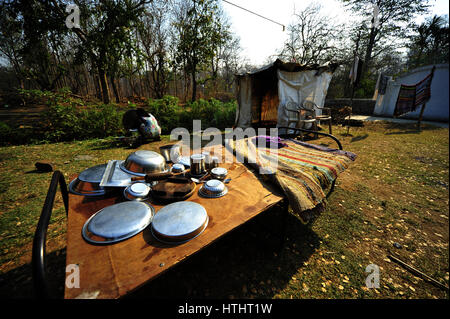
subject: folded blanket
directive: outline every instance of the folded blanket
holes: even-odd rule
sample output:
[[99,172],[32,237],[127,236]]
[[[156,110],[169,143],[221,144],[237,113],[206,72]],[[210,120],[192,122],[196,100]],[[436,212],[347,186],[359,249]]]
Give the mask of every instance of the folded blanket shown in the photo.
[[266,173],[265,176],[281,188],[287,197],[292,210],[300,219],[305,224],[315,219],[325,206],[326,194],[339,174],[345,170],[352,161],[356,160],[356,155],[350,152],[310,144],[290,139],[280,139],[279,142],[285,147],[272,149],[264,147],[258,147],[254,139],[250,144],[248,139],[235,140],[229,140],[227,146],[236,153],[237,158],[244,158],[246,163],[250,164],[260,169],[260,173]]

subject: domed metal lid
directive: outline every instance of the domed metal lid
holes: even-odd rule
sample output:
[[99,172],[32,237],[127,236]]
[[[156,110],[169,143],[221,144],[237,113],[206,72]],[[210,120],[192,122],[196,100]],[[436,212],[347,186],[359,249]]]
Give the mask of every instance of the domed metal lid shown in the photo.
[[106,244],[113,243],[127,239],[137,234],[147,227],[151,223],[154,213],[154,208],[148,203],[136,201],[129,201],[116,204],[103,208],[90,217],[83,226],[82,233],[83,238],[90,243],[99,244]]
[[208,216],[206,210],[202,205],[192,202],[187,201],[172,203],[161,208],[155,215],[152,222],[152,231],[155,237],[163,242],[176,243],[184,242],[196,237],[206,228],[208,221]]

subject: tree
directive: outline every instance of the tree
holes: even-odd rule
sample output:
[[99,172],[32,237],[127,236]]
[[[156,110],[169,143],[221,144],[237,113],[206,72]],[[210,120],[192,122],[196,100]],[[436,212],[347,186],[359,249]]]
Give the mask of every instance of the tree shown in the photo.
[[28,79],[36,83],[42,90],[52,90],[65,71],[64,67],[54,54],[62,45],[67,29],[56,17],[46,10],[45,5],[39,1],[21,1],[5,1],[1,3],[0,26],[0,51],[6,56],[16,72],[16,74],[23,88],[23,79]]
[[216,52],[216,48],[224,42],[224,35],[226,31],[220,23],[217,1],[213,0],[192,0],[177,7],[184,11],[175,22],[177,37],[177,50],[175,58],[175,63],[183,65],[185,72],[191,76],[192,82],[192,95],[191,100],[195,102],[197,91],[197,74],[199,70],[209,63]]
[[419,25],[416,26],[413,34],[408,38],[410,39],[408,57],[408,65],[411,67],[417,67],[422,65],[442,63],[448,63],[449,53],[449,27],[448,16],[439,16],[435,15]]
[[[88,57],[97,71],[101,89],[103,102],[107,104],[110,102],[109,93],[109,87],[107,79],[108,63],[113,66],[108,70],[115,70],[114,64],[122,57],[122,53],[125,48],[129,53],[136,48],[135,43],[130,30],[137,24],[144,11],[144,6],[150,1],[117,0],[89,1],[85,0],[77,3],[80,9],[83,19],[81,19],[81,28],[73,28],[71,29],[77,36],[79,40],[77,54]],[[62,7],[63,5],[62,1],[50,0],[50,2],[44,1],[47,5],[48,10],[56,13],[63,22],[66,18],[66,14]]]
[[[360,78],[364,78],[371,65],[374,51],[380,43],[386,43],[395,38],[406,38],[405,31],[411,24],[415,15],[427,12],[428,7],[427,1],[419,0],[341,0],[352,12],[366,19],[362,22],[365,32],[363,35],[365,42],[363,60],[364,62]],[[374,21],[374,4],[378,10],[376,20]]]
[[169,74],[169,48],[167,40],[169,36],[169,3],[165,1],[155,1],[149,6],[141,20],[138,30],[139,38],[147,68],[148,76],[148,83],[151,90],[156,98],[162,98],[165,94],[168,86]]
[[288,26],[289,38],[285,43],[279,57],[286,60],[303,64],[320,64],[328,61],[332,59],[336,61],[336,58],[340,56],[345,46],[342,45],[344,26],[335,24],[331,18],[321,15],[321,6],[317,4],[310,4],[304,10],[294,14],[295,20]]

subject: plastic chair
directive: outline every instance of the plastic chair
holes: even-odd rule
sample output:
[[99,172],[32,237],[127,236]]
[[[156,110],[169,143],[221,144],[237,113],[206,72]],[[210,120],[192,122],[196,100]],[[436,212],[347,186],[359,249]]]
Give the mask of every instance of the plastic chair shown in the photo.
[[[314,131],[317,131],[317,121],[315,117],[315,111],[311,111],[311,110],[300,107],[298,103],[290,101],[286,105],[285,107],[288,112],[288,127],[291,127],[291,123],[295,123],[294,128],[306,129],[306,124],[310,123]],[[303,131],[299,131],[302,139],[303,139]],[[317,137],[317,135],[314,136]]]
[[[312,113],[313,118],[317,121],[322,122],[328,121],[329,129],[329,134],[332,134],[332,123],[331,108],[325,107],[320,107],[313,102],[308,100],[305,100],[302,106],[302,109],[307,110]],[[318,109],[322,110],[322,115],[316,115],[316,110]],[[323,114],[323,111],[327,111],[327,114]],[[316,125],[316,130],[317,128],[317,123]]]

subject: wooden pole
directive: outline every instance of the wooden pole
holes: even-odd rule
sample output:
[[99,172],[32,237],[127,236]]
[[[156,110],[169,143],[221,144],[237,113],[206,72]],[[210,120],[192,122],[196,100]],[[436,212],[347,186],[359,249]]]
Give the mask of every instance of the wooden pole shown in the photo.
[[[351,83],[352,87],[352,89],[350,103],[350,109],[351,107],[350,113],[348,117],[347,126],[347,134],[346,134],[348,137],[350,125],[351,112],[352,114],[353,101],[355,90],[356,83],[357,71],[356,74],[352,75],[354,76],[354,81],[352,77]],[[361,31],[359,31],[357,36],[353,62],[352,69],[354,69],[356,57],[358,53],[360,37],[361,35]]]
[[422,106],[419,117],[418,122],[418,129],[420,132],[421,128],[421,123],[424,111],[426,104],[425,102]]

